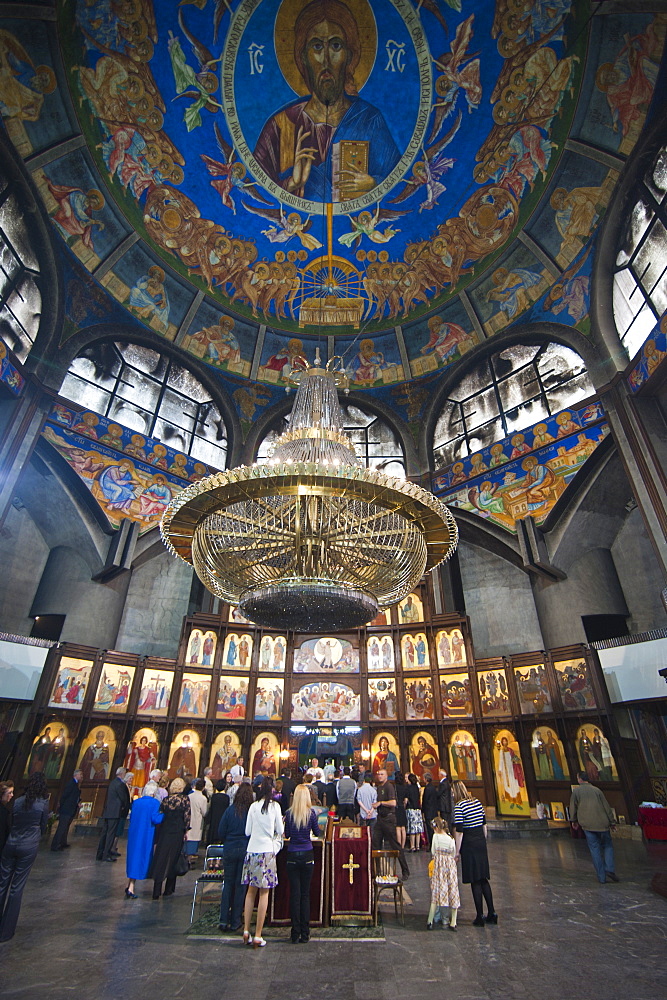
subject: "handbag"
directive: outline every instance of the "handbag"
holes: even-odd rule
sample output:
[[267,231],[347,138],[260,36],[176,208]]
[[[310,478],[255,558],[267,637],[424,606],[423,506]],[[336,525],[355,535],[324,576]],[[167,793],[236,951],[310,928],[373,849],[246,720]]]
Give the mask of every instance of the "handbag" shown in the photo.
[[189,865],[188,858],[182,850],[174,865],[173,869],[175,876],[181,877],[188,873],[189,869]]

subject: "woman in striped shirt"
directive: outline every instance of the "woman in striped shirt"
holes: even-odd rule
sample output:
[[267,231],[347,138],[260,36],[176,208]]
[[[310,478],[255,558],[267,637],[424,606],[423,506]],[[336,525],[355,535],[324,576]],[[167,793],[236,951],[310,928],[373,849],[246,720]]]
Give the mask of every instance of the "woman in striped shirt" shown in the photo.
[[[472,796],[462,781],[455,781],[452,785],[452,796],[454,804],[453,819],[457,857],[461,859],[462,867],[462,882],[470,884],[476,909],[476,917],[472,925],[483,928],[486,923],[497,924],[498,917],[494,909],[493,898],[489,880],[489,868],[487,848],[487,829],[484,809],[480,801]],[[486,902],[488,911],[486,921],[483,915],[483,898]]]

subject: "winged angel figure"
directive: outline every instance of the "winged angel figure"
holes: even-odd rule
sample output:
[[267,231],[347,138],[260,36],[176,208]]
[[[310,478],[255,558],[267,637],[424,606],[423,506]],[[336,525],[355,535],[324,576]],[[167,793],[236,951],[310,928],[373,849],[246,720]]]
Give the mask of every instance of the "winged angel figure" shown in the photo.
[[266,219],[274,224],[261,232],[273,243],[288,243],[294,236],[298,237],[303,247],[311,251],[322,247],[322,243],[313,236],[309,231],[312,227],[313,221],[309,215],[304,221],[298,213],[293,212],[286,216],[281,205],[277,208],[262,208],[251,206],[244,201],[243,206],[247,210]]
[[236,207],[232,195],[234,186],[240,190],[246,190],[255,200],[270,204],[259,192],[254,182],[244,182],[246,171],[244,164],[235,159],[235,151],[233,146],[224,139],[216,121],[214,127],[218,147],[224,158],[223,162],[214,159],[206,154],[199,154],[213,178],[210,183],[220,196],[223,205],[236,213]]
[[388,224],[383,232],[376,228],[382,222],[390,223],[408,212],[394,211],[380,208],[379,201],[373,215],[368,211],[363,211],[355,218],[348,214],[352,228],[350,232],[344,234],[338,238],[338,242],[347,247],[358,246],[365,234],[373,243],[386,243],[400,231]]

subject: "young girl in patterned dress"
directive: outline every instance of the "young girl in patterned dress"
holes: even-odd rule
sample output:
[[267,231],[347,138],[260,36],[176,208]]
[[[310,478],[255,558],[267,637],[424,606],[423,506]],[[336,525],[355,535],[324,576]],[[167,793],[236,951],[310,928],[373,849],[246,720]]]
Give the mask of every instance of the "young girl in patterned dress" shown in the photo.
[[431,904],[428,917],[427,928],[432,929],[435,916],[440,907],[449,907],[449,930],[456,931],[457,915],[460,902],[457,867],[455,859],[455,840],[450,836],[447,822],[437,816],[432,822],[434,832],[432,840],[433,869],[431,876]]

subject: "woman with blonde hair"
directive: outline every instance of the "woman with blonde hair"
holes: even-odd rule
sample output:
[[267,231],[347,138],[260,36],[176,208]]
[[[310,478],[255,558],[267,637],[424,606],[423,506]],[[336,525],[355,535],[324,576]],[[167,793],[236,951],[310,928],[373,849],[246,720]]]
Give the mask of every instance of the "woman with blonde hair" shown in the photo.
[[154,880],[153,899],[159,899],[162,893],[162,883],[166,878],[164,897],[171,895],[175,892],[176,878],[175,866],[183,850],[186,834],[190,827],[191,811],[189,797],[185,790],[185,781],[181,778],[174,778],[169,786],[169,794],[160,805],[160,813],[164,814],[159,830],[150,876]]
[[[264,947],[266,942],[261,935],[267,911],[269,889],[278,886],[276,855],[282,846],[283,822],[280,806],[273,798],[273,780],[265,776],[257,794],[257,801],[250,806],[247,814],[245,832],[249,839],[243,867],[241,882],[248,886],[245,902],[243,942],[248,945],[252,942],[253,948]],[[251,938],[250,927],[255,901],[259,891],[255,936]]]
[[[483,928],[486,924],[497,924],[498,917],[494,909],[493,897],[489,881],[490,875],[487,848],[487,829],[484,809],[480,801],[472,796],[462,781],[455,781],[452,785],[452,797],[454,805],[453,822],[455,830],[456,858],[461,859],[462,869],[462,882],[470,884],[476,909],[476,917],[472,925]],[[483,898],[486,902],[488,913],[485,919],[483,915]]]
[[285,835],[289,840],[287,851],[287,870],[290,886],[291,943],[308,943],[310,935],[309,919],[310,915],[310,888],[314,867],[314,855],[311,839],[311,834],[319,839],[320,833],[316,812],[312,805],[309,784],[299,784],[294,792],[292,805],[285,815]]

